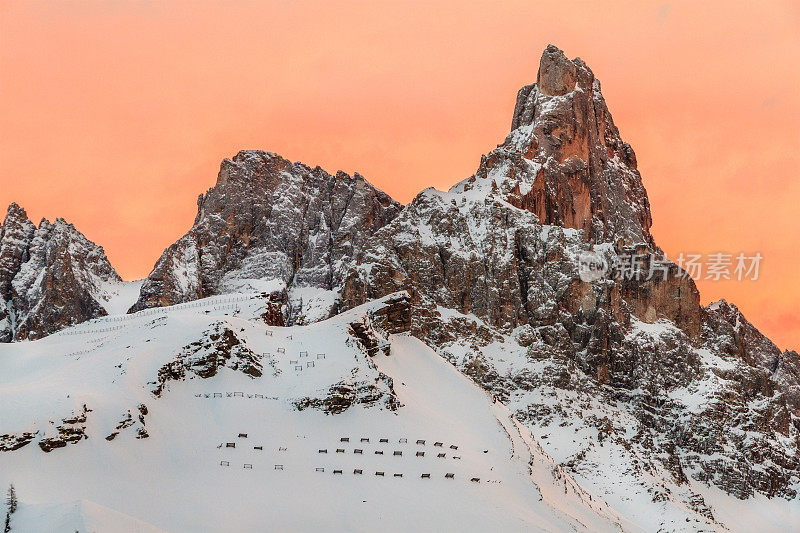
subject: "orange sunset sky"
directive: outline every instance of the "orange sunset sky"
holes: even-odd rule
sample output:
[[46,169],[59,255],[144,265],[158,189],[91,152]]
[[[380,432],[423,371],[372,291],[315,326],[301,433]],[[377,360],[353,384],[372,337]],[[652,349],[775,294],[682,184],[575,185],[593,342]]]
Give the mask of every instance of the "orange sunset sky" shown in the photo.
[[426,186],[445,188],[475,172],[480,158],[508,134],[517,89],[535,80],[540,52],[550,42],[585,60],[602,82],[604,96],[624,139],[634,147],[653,210],[655,239],[667,253],[760,252],[764,257],[759,281],[698,282],[704,304],[725,296],[781,347],[800,349],[800,216],[800,4],[788,2],[396,2],[171,2],[137,1],[21,2],[0,0],[0,205],[19,202],[33,219],[64,217],[104,248],[124,279],[145,277],[162,251],[187,230],[195,217],[196,197],[214,184],[220,160],[246,148],[265,149],[330,171],[358,172],[405,204]]

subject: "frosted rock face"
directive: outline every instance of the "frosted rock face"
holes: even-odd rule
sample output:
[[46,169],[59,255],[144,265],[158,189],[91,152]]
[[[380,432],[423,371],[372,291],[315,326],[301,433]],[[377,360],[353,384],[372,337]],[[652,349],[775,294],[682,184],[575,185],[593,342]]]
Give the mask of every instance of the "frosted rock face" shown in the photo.
[[512,132],[501,146],[486,157],[476,175],[479,179],[491,174],[501,191],[513,205],[535,212],[542,224],[555,224],[586,231],[589,239],[594,242],[610,242],[621,239],[627,244],[653,244],[650,229],[652,222],[647,194],[642,184],[633,150],[620,136],[602,95],[599,82],[591,71],[580,59],[568,60],[561,50],[551,45],[544,52],[541,59],[537,83],[524,87],[519,91],[512,121]]
[[21,265],[28,259],[28,247],[37,227],[28,219],[24,209],[13,202],[9,207],[4,221],[0,227],[0,293],[7,302],[12,298],[12,282]]
[[782,351],[750,322],[745,317],[736,306],[723,299],[704,308],[704,341],[715,352],[738,358],[748,365],[762,371],[777,383],[788,405],[796,415],[800,417],[800,355],[793,351]]
[[131,311],[189,301],[229,290],[260,290],[266,280],[277,280],[285,286],[308,286],[332,290],[340,286],[344,271],[368,237],[393,219],[401,209],[400,205],[357,174],[351,176],[341,172],[331,176],[319,167],[311,168],[263,151],[242,151],[233,158],[224,160],[215,186],[198,199],[198,212],[192,230],[166,250],[143,285],[139,299]]
[[589,284],[578,278],[577,257],[590,251],[603,254],[609,262],[625,254],[660,254],[650,233],[651,219],[649,204],[631,147],[622,141],[591,70],[579,59],[569,61],[559,49],[550,45],[542,55],[537,83],[522,88],[518,95],[510,134],[499,147],[483,157],[476,174],[446,191],[424,190],[404,211],[369,242],[349,275],[342,295],[346,307],[399,290],[408,289],[422,307],[442,306],[478,316],[494,327],[509,330],[524,324],[535,326],[562,322],[570,333],[580,327],[582,337],[608,346],[607,326],[626,325],[631,315],[648,323],[667,318],[694,339],[700,335],[699,294],[693,282],[674,264],[665,280],[641,280]]
[[730,355],[735,355],[751,366],[759,367],[772,372],[776,369],[781,353],[780,349],[760,332],[749,322],[735,305],[728,303],[723,299],[708,306],[704,309],[706,314],[704,322],[706,330],[705,339],[718,350]]
[[62,219],[58,219],[53,223],[43,219],[38,228],[27,218],[26,211],[12,203],[0,231],[0,341],[5,342],[42,337],[70,325],[76,324],[106,314],[95,296],[102,282],[122,281],[109,262],[102,248],[91,242],[73,226]]
[[27,260],[29,244],[36,229],[35,225],[28,219],[24,210],[16,204],[10,204],[4,221],[0,227],[0,302],[0,342],[8,342],[13,339],[15,330],[15,318],[11,303],[13,297],[12,288],[12,282],[22,263]]

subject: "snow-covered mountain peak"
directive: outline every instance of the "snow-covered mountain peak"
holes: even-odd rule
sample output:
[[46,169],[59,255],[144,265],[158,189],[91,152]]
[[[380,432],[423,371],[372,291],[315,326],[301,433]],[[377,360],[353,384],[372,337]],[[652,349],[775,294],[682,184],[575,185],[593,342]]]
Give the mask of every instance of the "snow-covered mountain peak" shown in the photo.
[[15,202],[12,202],[8,207],[4,221],[0,223],[0,227],[6,226],[10,223],[28,221],[28,217],[25,209]]
[[[608,265],[620,264],[633,253],[657,261],[662,257],[650,234],[649,205],[631,148],[621,140],[592,72],[581,60],[570,61],[554,47],[543,55],[539,84],[528,85],[519,92],[511,133],[504,143],[483,157],[477,173],[444,192],[429,189],[419,194],[397,217],[369,240],[347,278],[342,294],[344,308],[399,290],[408,290],[413,301],[412,332],[501,399],[506,397],[520,420],[541,430],[540,436],[560,435],[543,445],[591,483],[626,472],[628,491],[644,490],[654,507],[687,507],[700,514],[716,517],[703,501],[697,483],[708,483],[742,499],[760,493],[795,498],[797,493],[800,433],[796,414],[800,388],[800,359],[792,352],[782,353],[726,303],[703,310],[694,282],[678,266],[667,262],[664,276],[616,276],[613,268],[593,281],[579,275],[580,257],[600,255]],[[612,462],[603,447],[607,433],[616,435]],[[651,465],[654,478],[642,481],[641,462]],[[600,397],[599,411],[586,419],[586,409]],[[597,432],[598,442],[570,436]],[[614,462],[622,471],[598,471]],[[657,420],[650,409],[659,405]],[[724,434],[731,444],[718,443]]]
[[[294,162],[283,157],[276,153],[260,150],[241,150],[232,158],[227,158],[222,161],[217,179],[217,185],[222,185],[231,182],[239,182],[244,184],[277,179],[294,180],[307,174],[312,173],[328,175],[320,166],[311,167],[301,162]],[[352,176],[340,170],[332,176],[338,180],[357,183],[359,187],[372,187],[365,178],[356,172]]]

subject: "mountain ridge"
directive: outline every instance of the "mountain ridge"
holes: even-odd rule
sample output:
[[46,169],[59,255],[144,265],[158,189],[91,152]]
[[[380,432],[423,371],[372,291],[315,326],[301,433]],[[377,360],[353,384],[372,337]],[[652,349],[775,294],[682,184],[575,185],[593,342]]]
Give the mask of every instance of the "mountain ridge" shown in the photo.
[[[153,316],[153,331],[195,307],[232,314],[189,343],[195,330],[184,331],[185,346],[158,371],[158,395],[194,378],[211,379],[231,370],[260,380],[269,369],[235,329],[261,331],[264,325],[295,327],[332,323],[347,330],[346,343],[376,358],[392,350],[391,334],[411,334],[492,396],[587,494],[600,494],[617,513],[636,524],[649,524],[648,517],[674,513],[721,530],[732,525],[719,519],[726,506],[713,504],[716,489],[736,500],[768,498],[797,501],[800,484],[800,355],[778,348],[725,300],[703,307],[695,284],[681,267],[665,258],[650,232],[653,221],[633,148],[622,139],[590,68],[550,44],[543,53],[536,82],[518,91],[510,132],[501,145],[482,157],[477,172],[444,192],[428,187],[404,207],[357,174],[329,173],[267,152],[248,150],[222,162],[216,184],[200,197],[193,227],[162,254],[126,316],[109,319],[134,324]],[[396,384],[379,376],[369,388],[361,378],[374,370],[369,358],[352,373],[355,383],[329,383],[295,407],[329,409],[334,417],[379,393],[391,399]],[[31,241],[35,229],[16,214],[1,230],[9,245],[0,248],[0,273],[18,271],[27,258],[14,243]],[[613,268],[590,280],[581,275],[581,261],[588,256],[616,266],[632,255],[640,256],[644,262],[625,277]],[[248,300],[240,307],[213,303],[212,297],[229,294]],[[339,322],[378,302],[392,302],[347,324]],[[40,438],[19,432],[2,436],[14,446]],[[76,333],[107,332],[97,314],[93,327]],[[144,412],[138,425],[129,406],[130,427],[144,428]],[[658,264],[664,276],[646,276]],[[621,487],[610,488],[607,479],[618,479]],[[299,374],[299,360],[290,361]]]

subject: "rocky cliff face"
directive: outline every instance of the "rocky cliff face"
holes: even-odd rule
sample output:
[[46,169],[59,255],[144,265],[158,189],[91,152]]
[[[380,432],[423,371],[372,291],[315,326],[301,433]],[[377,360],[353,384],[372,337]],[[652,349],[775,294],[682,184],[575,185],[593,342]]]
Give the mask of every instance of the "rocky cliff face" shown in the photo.
[[536,213],[542,224],[553,224],[585,231],[589,239],[595,242],[609,242],[621,239],[628,244],[653,243],[649,230],[652,223],[648,198],[639,174],[635,155],[631,147],[621,139],[601,92],[600,83],[589,68],[580,59],[568,60],[562,51],[551,45],[543,53],[536,83],[524,87],[519,91],[512,121],[512,132],[502,146],[507,150],[491,154],[479,169],[478,179],[500,164],[508,166],[507,174],[512,191],[502,190],[511,203]]
[[579,279],[577,268],[579,256],[594,252],[611,264],[626,254],[639,254],[648,259],[661,255],[650,234],[651,214],[632,148],[622,141],[591,70],[580,59],[569,61],[559,49],[549,46],[542,56],[537,83],[523,88],[518,94],[511,131],[504,143],[483,158],[476,174],[445,193],[429,189],[420,194],[392,223],[379,232],[356,260],[364,264],[350,270],[343,295],[346,307],[405,288],[429,311],[438,305],[480,317],[495,327],[508,330],[526,323],[535,326],[565,324],[568,332],[580,326],[583,342],[605,345],[614,323],[624,326],[632,316],[649,323],[668,318],[694,339],[700,334],[699,295],[693,282],[675,265],[669,264],[666,279],[634,279],[590,284]]
[[73,226],[62,219],[58,219],[53,223],[43,219],[38,228],[28,218],[24,210],[16,204],[12,204],[0,229],[0,342],[38,338],[75,324],[106,314],[96,295],[102,282],[121,281],[106,257],[103,249],[90,241]]
[[192,229],[176,243],[166,250],[143,285],[140,296],[132,311],[188,301],[227,291],[244,290],[273,292],[276,286],[282,289],[289,287],[314,287],[334,291],[340,286],[344,272],[367,238],[394,218],[401,209],[400,205],[357,174],[350,176],[342,172],[332,175],[319,168],[291,162],[274,154],[258,151],[244,151],[222,162],[216,185],[198,200],[198,213]]
[[[751,323],[744,316],[736,306],[722,299],[704,308],[703,337],[705,345],[716,352],[742,361],[748,366],[764,373],[769,379],[764,381],[773,381],[779,385],[775,390],[779,390],[796,417],[800,417],[800,355],[796,352],[787,350],[783,352]],[[771,383],[764,383],[763,390],[772,392]],[[796,422],[800,429],[800,418],[795,418]]]

